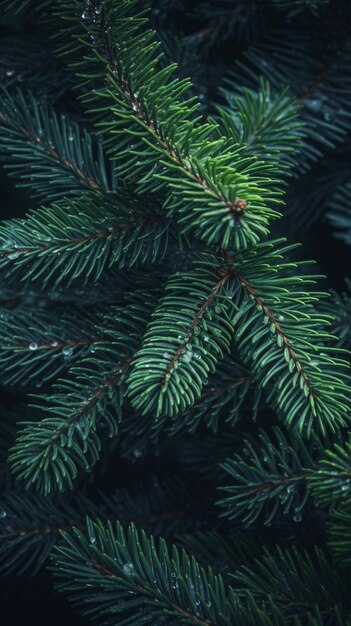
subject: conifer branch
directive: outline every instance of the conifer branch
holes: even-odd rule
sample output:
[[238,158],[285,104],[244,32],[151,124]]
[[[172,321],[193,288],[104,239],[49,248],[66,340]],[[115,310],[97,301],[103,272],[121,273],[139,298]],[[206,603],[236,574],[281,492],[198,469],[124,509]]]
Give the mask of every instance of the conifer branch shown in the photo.
[[[0,268],[9,281],[18,277],[22,280],[40,282],[43,287],[53,283],[56,287],[62,283],[68,286],[79,280],[84,284],[90,281],[96,282],[106,270],[116,265],[120,269],[150,264],[162,259],[168,247],[170,220],[159,216],[157,202],[142,201],[124,190],[103,195],[87,194],[76,200],[29,212],[28,217],[24,220],[14,220],[2,223],[0,227]],[[134,209],[132,216],[129,205],[132,200]]]
[[43,309],[30,312],[20,309],[12,312],[11,317],[3,319],[0,330],[0,362],[2,366],[0,377],[2,383],[13,385],[41,385],[55,378],[65,369],[70,366],[83,354],[94,349],[93,344],[102,340],[94,329],[101,323],[102,316],[88,314],[82,315],[68,314],[61,316]]
[[[250,243],[256,243],[267,230],[268,221],[280,215],[269,206],[277,201],[276,180],[262,174],[262,164],[255,159],[241,156],[242,149],[224,137],[213,139],[218,127],[212,123],[200,123],[195,114],[199,105],[194,98],[185,98],[191,82],[173,77],[175,65],[156,70],[161,57],[157,52],[153,31],[144,31],[145,21],[143,15],[132,17],[135,1],[124,0],[116,10],[111,2],[105,2],[98,14],[93,2],[86,13],[85,35],[81,31],[81,24],[77,22],[76,9],[68,8],[72,16],[74,44],[68,44],[70,51],[72,46],[77,50],[77,39],[84,50],[84,58],[73,65],[89,84],[91,77],[91,65],[101,64],[111,86],[105,85],[97,92],[91,92],[83,98],[95,112],[110,110],[112,115],[100,125],[118,165],[118,170],[125,180],[138,184],[141,191],[170,190],[166,204],[171,215],[175,214],[184,232],[192,231],[201,238],[224,247],[244,248]],[[90,34],[98,52],[91,49]],[[115,143],[116,136],[120,141],[118,148]],[[131,71],[133,75],[132,83],[129,78]],[[265,173],[270,168],[265,164]]]
[[[59,589],[68,593],[72,601],[96,620],[106,613],[113,613],[128,626],[142,624],[144,619],[143,606],[148,606],[148,614],[155,622],[167,616],[169,620],[176,618],[182,623],[204,624],[208,626],[216,626],[219,622],[225,626],[266,626],[270,623],[276,626],[284,624],[278,611],[272,622],[266,613],[260,610],[250,597],[240,602],[233,589],[224,587],[223,579],[209,568],[205,571],[193,557],[173,546],[169,549],[162,539],[157,542],[142,531],[138,532],[132,524],[125,532],[120,524],[103,526],[101,522],[94,523],[88,520],[90,543],[79,530],[75,530],[75,536],[63,535],[64,545],[53,549],[53,568],[59,583]],[[84,594],[86,577],[90,580],[95,592],[90,599]],[[75,574],[75,580],[79,582],[78,586],[72,587],[69,577],[73,567]]]
[[[102,151],[101,145],[84,129],[80,129],[77,123],[68,120],[64,114],[60,116],[46,103],[37,101],[31,94],[26,94],[18,90],[14,96],[3,90],[0,108],[0,136],[1,142],[0,159],[5,162],[5,167],[12,176],[20,177],[24,182],[20,184],[27,188],[29,181],[32,196],[46,200],[56,200],[68,195],[79,195],[88,190],[98,193],[107,193],[114,190],[116,185],[113,173]],[[52,182],[48,190],[48,177]]]
[[[290,264],[278,260],[292,247],[279,248],[283,241],[258,245],[254,250],[242,254],[241,258],[234,261],[227,257],[233,265],[233,273],[237,279],[236,292],[233,299],[238,309],[233,318],[239,352],[244,361],[253,364],[252,370],[261,387],[276,381],[278,391],[273,387],[267,398],[282,416],[289,427],[295,428],[309,436],[313,430],[324,435],[327,430],[335,431],[346,423],[350,398],[348,387],[348,363],[338,358],[343,352],[337,347],[329,345],[333,339],[322,327],[330,323],[327,317],[319,314],[314,307],[316,301],[324,294],[295,291],[292,285],[314,282],[315,276],[301,276],[293,278],[289,275]],[[264,298],[260,296],[261,276],[265,276]],[[339,375],[335,376],[330,370],[331,363],[334,370],[338,369]]]
[[18,478],[25,482],[26,487],[34,484],[38,491],[47,494],[51,491],[63,491],[67,488],[71,489],[81,470],[90,471],[99,459],[101,447],[101,440],[116,436],[122,416],[122,408],[125,396],[125,380],[132,357],[140,343],[147,319],[145,306],[149,306],[149,315],[155,303],[155,294],[136,293],[134,303],[120,308],[116,307],[103,319],[108,328],[100,327],[100,334],[105,335],[102,342],[94,344],[94,354],[82,356],[75,366],[68,371],[65,379],[60,380],[55,384],[52,395],[43,396],[45,402],[35,408],[45,412],[45,419],[35,422],[23,422],[15,444],[10,452],[9,461],[12,470]]
[[[166,285],[166,294],[153,314],[153,319],[146,332],[142,346],[135,356],[128,381],[129,395],[135,408],[143,414],[155,410],[157,418],[163,415],[172,416],[191,407],[200,396],[203,384],[207,382],[209,372],[213,371],[218,361],[225,353],[229,353],[233,330],[230,323],[227,310],[231,307],[226,292],[231,274],[230,268],[224,268],[221,259],[209,256],[196,264],[193,272],[171,276]],[[184,302],[184,294],[191,291]]]

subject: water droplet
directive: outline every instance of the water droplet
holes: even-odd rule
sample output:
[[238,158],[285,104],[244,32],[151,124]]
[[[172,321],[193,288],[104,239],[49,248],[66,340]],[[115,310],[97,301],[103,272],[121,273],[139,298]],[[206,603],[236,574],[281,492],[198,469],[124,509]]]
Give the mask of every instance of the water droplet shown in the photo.
[[208,342],[209,340],[209,338],[206,334],[203,339],[204,339],[205,342]]
[[96,543],[96,537],[94,536],[90,536],[89,539],[91,545],[92,543],[92,545]]
[[15,73],[15,71],[14,70],[9,68],[9,69],[6,70],[6,76],[9,77],[13,76]]
[[126,575],[131,576],[135,573],[135,569],[133,564],[131,563],[127,563],[123,566],[123,570]]
[[284,320],[284,316],[283,315],[279,315],[278,318],[279,321],[283,321]]
[[296,513],[293,518],[294,522],[298,523],[301,522],[302,518],[302,517],[301,513]]
[[305,104],[306,108],[313,112],[318,112],[321,110],[322,104],[322,100],[320,99],[308,99],[310,100],[305,100]]
[[83,11],[82,15],[81,16],[83,20],[87,19],[88,18],[88,14],[87,11]]
[[9,254],[7,258],[11,260],[17,259],[20,255],[20,253],[19,252],[16,252]]
[[332,114],[328,112],[324,113],[324,119],[327,121],[331,121],[333,118]]
[[171,354],[167,352],[164,352],[163,354],[163,358],[167,359],[171,358]]
[[65,346],[62,350],[63,355],[68,358],[69,357],[71,356],[73,352],[73,348],[70,346]]
[[5,518],[7,516],[7,512],[5,510],[1,510],[0,513],[0,518]]
[[29,345],[29,350],[33,351],[36,350],[37,350],[38,346],[39,345],[35,342],[31,342]]
[[140,458],[142,455],[142,451],[140,449],[136,448],[133,451],[133,456],[136,458]]
[[222,312],[222,307],[219,305],[215,305],[214,309],[217,314],[218,314]]
[[189,351],[187,351],[182,357],[182,361],[184,361],[186,363],[190,363],[190,362],[192,359],[192,353]]
[[96,351],[96,347],[94,344],[90,346],[90,351],[91,353],[95,353]]
[[295,486],[293,485],[289,485],[287,488],[287,492],[290,493],[291,493],[295,490]]
[[74,136],[72,128],[70,126],[68,133],[68,139],[69,141],[73,141],[74,140]]

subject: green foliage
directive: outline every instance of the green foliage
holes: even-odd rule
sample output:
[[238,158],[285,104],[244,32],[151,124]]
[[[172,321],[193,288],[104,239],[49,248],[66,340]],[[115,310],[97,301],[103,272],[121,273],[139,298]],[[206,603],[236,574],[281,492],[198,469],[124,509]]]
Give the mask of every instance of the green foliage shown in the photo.
[[[238,62],[230,81],[256,88],[258,81],[258,76],[263,75],[270,81],[272,88],[278,90],[287,85],[303,106],[303,119],[308,140],[305,144],[304,156],[299,158],[299,168],[304,167],[328,148],[332,148],[344,141],[348,132],[350,113],[348,105],[348,88],[349,84],[348,69],[350,61],[350,51],[347,39],[340,31],[340,42],[336,41],[326,48],[322,37],[315,41],[311,39],[308,30],[297,30],[286,24],[285,28],[268,31],[264,38],[250,47],[245,53],[242,61]],[[291,50],[295,50],[295,54],[291,54]]]
[[227,285],[231,281],[230,269],[223,270],[221,260],[214,257],[203,257],[191,273],[182,273],[170,277],[165,285],[166,295],[160,302],[153,315],[153,319],[146,332],[142,347],[135,356],[128,381],[130,397],[135,408],[142,413],[155,412],[157,417],[163,414],[171,416],[190,407],[200,397],[203,384],[207,382],[209,373],[214,370],[219,359],[229,352],[232,338],[232,328],[229,317],[230,305]]
[[254,384],[249,369],[244,366],[238,357],[233,353],[226,356],[219,363],[214,373],[205,380],[201,396],[201,402],[195,404],[193,408],[184,414],[181,423],[176,415],[172,420],[167,420],[166,427],[167,433],[174,434],[185,428],[190,433],[196,432],[204,424],[214,432],[220,430],[224,423],[230,423],[233,427],[246,412],[255,420],[259,404],[262,400],[262,395],[259,389]]
[[73,522],[77,524],[83,520],[82,511],[89,509],[89,502],[83,497],[78,497],[75,509],[67,500],[54,502],[36,494],[28,496],[23,494],[5,493],[1,500],[0,509],[0,537],[1,541],[0,556],[0,563],[2,575],[13,573],[20,575],[27,573],[34,576],[46,560],[56,540],[60,528],[66,528]]
[[298,115],[300,107],[296,101],[290,96],[286,88],[277,94],[272,90],[269,82],[262,77],[257,90],[238,88],[229,77],[221,91],[228,106],[219,108],[219,130],[225,135],[233,138],[236,143],[245,145],[247,154],[261,159],[268,163],[279,167],[280,171],[291,168],[296,163],[297,157],[296,153],[303,145],[302,139],[303,135]]
[[284,246],[282,241],[263,243],[237,256],[233,271],[238,281],[233,300],[237,307],[233,322],[236,329],[235,337],[240,355],[251,367],[253,374],[264,388],[268,383],[271,387],[268,398],[290,428],[295,428],[308,435],[314,430],[323,434],[328,430],[334,431],[346,423],[345,418],[349,401],[347,362],[339,358],[340,349],[322,344],[332,338],[323,328],[330,320],[315,310],[314,303],[324,294],[302,291],[298,288],[315,281],[316,277],[305,275],[293,276],[292,269],[302,264],[281,261],[295,246]]
[[344,567],[349,567],[351,559],[351,531],[350,533],[351,511],[350,506],[335,510],[332,515],[329,524],[329,545],[338,563]]
[[[73,43],[68,42],[62,54],[78,54],[80,58],[71,65],[88,86],[95,77],[92,67],[100,74],[107,72],[108,83],[100,89],[88,92],[84,99],[99,120],[106,109],[110,109],[110,118],[105,116],[100,124],[108,145],[117,164],[117,171],[124,180],[138,185],[140,192],[154,192],[163,189],[169,191],[166,204],[169,214],[176,214],[184,233],[192,233],[209,243],[224,247],[246,248],[268,233],[268,222],[279,215],[270,205],[276,202],[275,178],[264,176],[268,166],[242,154],[243,148],[224,136],[216,137],[218,125],[208,122],[200,123],[200,117],[196,115],[199,104],[194,97],[185,98],[191,84],[188,80],[174,78],[175,64],[156,70],[162,56],[157,52],[158,45],[151,30],[145,30],[146,20],[143,15],[131,17],[135,3],[128,0],[119,3],[117,9],[112,1],[104,3],[104,10],[97,16],[93,6],[86,12],[84,30],[81,25],[80,10],[76,2],[68,4],[63,0],[65,15],[71,15]],[[105,24],[103,34],[98,27],[99,23]],[[125,78],[129,74],[132,78],[129,85]],[[95,44],[92,49],[91,36]]]
[[327,449],[319,461],[315,471],[309,475],[308,481],[314,497],[317,503],[324,506],[335,506],[335,501],[337,502],[342,499],[348,501],[350,500],[351,478],[351,444],[348,436],[342,444],[335,444],[331,449]]
[[348,600],[350,592],[350,582],[339,568],[337,562],[331,560],[330,555],[317,548],[310,551],[299,551],[295,548],[277,548],[273,553],[267,549],[263,549],[263,556],[254,560],[254,564],[239,568],[233,577],[237,584],[242,587],[244,595],[250,590],[258,603],[269,597],[281,604],[288,623],[295,616],[304,616],[308,610],[314,611],[318,606],[318,612],[323,618],[324,626],[339,624],[350,624],[351,614],[348,605]]
[[59,492],[72,487],[79,471],[90,471],[100,457],[101,440],[116,436],[122,415],[122,407],[126,392],[125,386],[128,369],[133,356],[140,343],[146,320],[146,305],[151,309],[155,304],[155,296],[140,293],[135,303],[121,307],[116,307],[104,315],[104,325],[99,328],[102,338],[93,344],[93,353],[82,357],[68,372],[65,379],[59,380],[54,386],[54,393],[41,396],[41,405],[34,407],[44,412],[45,416],[42,420],[36,422],[30,421],[21,423],[16,443],[9,457],[9,462],[14,473],[25,482],[26,488],[34,484],[37,489],[45,494],[53,490]]
[[183,535],[177,539],[177,543],[180,543],[185,549],[190,550],[197,560],[204,565],[211,565],[214,570],[222,575],[224,579],[228,584],[232,583],[232,573],[245,564],[251,564],[254,558],[260,555],[262,551],[262,547],[258,542],[253,540],[246,533],[233,531],[227,534],[218,531],[202,532],[204,531],[189,535]]
[[54,379],[76,360],[94,348],[94,343],[100,340],[94,329],[99,323],[99,316],[78,312],[60,316],[56,313],[41,309],[29,312],[20,308],[12,312],[11,316],[2,320],[0,331],[0,360],[1,368],[0,379],[2,383],[7,385],[40,386]]
[[[125,532],[120,524],[113,526],[110,522],[105,526],[100,522],[94,523],[87,519],[89,540],[77,528],[73,537],[64,534],[65,546],[56,548],[53,553],[54,564],[53,568],[59,581],[59,588],[69,594],[73,603],[81,607],[83,613],[96,620],[104,619],[109,624],[116,623],[116,619],[127,626],[149,623],[151,618],[159,624],[181,623],[214,625],[261,626],[283,624],[279,611],[274,611],[272,620],[249,596],[246,602],[241,603],[232,589],[226,589],[222,578],[209,568],[203,569],[194,558],[173,546],[169,549],[162,539],[157,542],[131,525]],[[74,571],[74,581],[69,578]]]
[[314,459],[315,453],[314,446],[320,442],[315,440],[306,444],[299,440],[288,438],[280,429],[276,428],[269,434],[265,431],[261,431],[257,439],[249,438],[243,441],[243,450],[221,465],[230,478],[230,484],[220,488],[227,494],[217,503],[224,508],[222,515],[230,519],[240,518],[245,526],[256,522],[257,518],[262,517],[265,525],[270,525],[278,512],[289,515],[296,523],[302,520],[301,512],[305,504],[310,492],[307,478],[316,464]]
[[[98,500],[94,501],[78,491],[70,497],[57,495],[48,497],[30,492],[16,493],[9,487],[0,498],[0,569],[3,576],[11,574],[34,576],[46,563],[53,546],[61,541],[61,531],[72,532],[74,525],[86,534],[87,530],[85,520],[86,515],[119,521],[124,524],[136,523],[141,527],[158,535],[169,536],[177,532],[191,531],[205,522],[202,517],[206,502],[196,497],[195,486],[179,478],[158,483],[155,490],[155,481],[139,485],[131,491],[126,489],[119,489],[108,496],[98,493]],[[195,512],[194,503],[198,504]]]
[[[31,194],[36,198],[47,202],[56,200],[68,195],[76,195],[88,190],[96,192],[112,191],[116,185],[115,178],[104,156],[101,144],[84,129],[80,129],[76,122],[70,121],[65,114],[58,115],[45,101],[38,102],[33,96],[20,91],[12,95],[3,90],[0,107],[0,157],[11,175],[23,181],[20,185],[28,188],[29,182]],[[48,179],[51,185],[48,190]]]
[[[314,275],[285,235],[302,236],[323,267],[332,268],[328,226],[320,223],[325,212],[340,239],[335,263],[348,241],[350,102],[348,10],[339,0],[271,0],[202,0],[189,4],[179,0],[47,0],[38,3],[2,1],[12,37],[0,38],[0,77],[4,88],[0,109],[0,169],[8,175],[2,207],[9,219],[0,223],[0,355],[2,394],[0,437],[0,563],[3,574],[36,574],[53,554],[52,570],[59,587],[88,618],[109,625],[280,626],[351,626],[349,597],[351,472],[349,352],[350,342],[350,297],[322,287],[318,269]],[[333,272],[334,285],[342,284],[339,272]],[[286,210],[277,212],[286,191]],[[22,33],[34,25],[33,37]],[[24,189],[11,190],[11,180]]]
[[[74,201],[57,204],[30,212],[27,218],[2,222],[0,229],[0,269],[9,281],[19,277],[22,281],[39,281],[44,287],[51,283],[56,287],[62,283],[68,285],[79,280],[83,284],[97,281],[104,271],[114,266],[123,269],[154,262],[163,258],[167,248],[169,229],[169,220],[159,217],[155,201],[148,206],[125,190],[103,195],[87,194]],[[133,201],[133,214],[129,207]]]
[[[261,245],[237,255],[235,264],[228,255],[222,262],[205,257],[200,272],[170,279],[170,293],[155,312],[156,320],[150,326],[142,349],[135,359],[129,380],[130,394],[136,408],[145,412],[155,410],[157,415],[167,414],[171,416],[191,406],[200,395],[203,382],[218,359],[212,352],[222,356],[224,349],[229,351],[230,328],[234,328],[240,356],[248,363],[261,386],[272,385],[268,398],[279,411],[288,425],[310,435],[312,430],[334,430],[345,423],[349,393],[346,389],[348,364],[337,356],[341,350],[326,344],[321,353],[322,342],[330,342],[331,337],[323,328],[329,319],[314,310],[313,304],[321,294],[295,290],[294,285],[314,282],[315,276],[292,276],[289,271],[300,264],[282,263],[282,255],[293,249],[278,241]],[[195,345],[199,359],[187,354],[187,343]],[[188,286],[196,283],[195,297],[191,306]],[[215,328],[207,323],[208,315],[212,316],[213,307]],[[186,303],[182,297],[185,288],[188,292]],[[212,282],[204,275],[205,280],[199,275],[208,272]],[[261,297],[262,277],[264,275],[264,293]],[[338,376],[330,372],[331,363]],[[178,315],[181,307],[185,309],[182,316]],[[172,366],[180,363],[179,372]],[[169,326],[163,322],[169,317]],[[275,393],[276,386],[277,382],[279,393]]]
[[[21,82],[22,90],[33,92],[41,103],[43,99],[52,103],[56,103],[59,99],[72,84],[72,80],[59,61],[48,47],[48,42],[35,35],[23,34],[21,38],[21,46],[19,46],[17,37],[12,35],[0,39],[0,74],[3,87],[10,92],[17,89],[19,81]],[[52,87],[48,93],[47,87],[49,80]]]

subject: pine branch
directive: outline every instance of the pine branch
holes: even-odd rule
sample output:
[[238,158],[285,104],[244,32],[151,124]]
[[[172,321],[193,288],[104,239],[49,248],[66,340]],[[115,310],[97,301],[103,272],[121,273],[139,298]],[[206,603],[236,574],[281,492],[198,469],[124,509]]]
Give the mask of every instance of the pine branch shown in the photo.
[[126,489],[119,489],[108,496],[99,493],[97,499],[93,500],[78,492],[69,498],[61,496],[49,497],[29,492],[16,492],[13,487],[2,495],[0,502],[0,566],[2,575],[19,574],[35,575],[46,563],[53,546],[60,542],[60,532],[72,533],[76,526],[87,536],[87,531],[85,519],[87,514],[105,520],[119,520],[124,526],[132,522],[154,534],[172,535],[176,532],[182,532],[203,527],[209,520],[210,515],[204,499],[198,496],[193,485],[179,477],[173,480],[163,481],[155,486],[155,481],[139,485],[131,491]]
[[[170,550],[162,538],[157,542],[142,531],[138,532],[132,524],[125,532],[121,525],[94,523],[87,519],[90,541],[77,529],[73,537],[63,534],[64,546],[55,548],[53,554],[54,563],[53,567],[60,590],[68,594],[72,602],[91,618],[98,621],[109,616],[111,620],[118,620],[127,625],[138,626],[145,623],[145,608],[147,608],[147,620],[156,623],[179,623],[207,626],[254,626],[283,625],[280,612],[276,609],[272,619],[249,598],[247,602],[238,602],[235,592],[225,588],[222,578],[209,568],[205,571],[194,558],[173,546]],[[87,582],[94,588],[87,589]]]
[[224,135],[232,138],[237,144],[246,144],[245,153],[263,160],[270,165],[275,165],[281,173],[288,172],[296,164],[298,152],[302,149],[304,144],[303,140],[304,134],[301,122],[298,118],[300,108],[298,104],[289,94],[287,88],[281,89],[278,93],[271,89],[270,83],[261,76],[257,90],[239,88],[230,77],[224,82],[224,87],[220,90],[226,101],[226,107],[219,107],[219,131]]
[[337,563],[331,560],[329,554],[317,548],[311,551],[299,551],[295,548],[278,548],[274,551],[264,548],[262,557],[255,559],[254,564],[244,566],[235,573],[233,578],[237,585],[241,586],[245,595],[250,590],[257,602],[264,601],[269,596],[281,607],[287,619],[288,624],[292,623],[293,617],[304,616],[308,610],[313,611],[318,607],[318,612],[323,618],[322,625],[327,626],[333,626],[337,624],[349,624],[351,617],[349,606],[350,583],[339,568]]
[[30,312],[26,308],[13,311],[9,319],[3,319],[0,329],[0,362],[1,368],[0,379],[2,384],[27,386],[32,385],[40,386],[54,379],[83,355],[95,350],[94,344],[101,340],[95,329],[101,322],[102,315],[92,315],[88,313],[68,314],[61,316],[43,309]]
[[0,76],[1,84],[8,91],[14,90],[20,83],[22,88],[35,94],[40,100],[44,99],[54,104],[72,87],[72,77],[68,75],[63,66],[49,48],[47,40],[36,35],[29,35],[22,32],[21,35],[2,37],[0,41]]
[[[333,148],[347,137],[350,115],[348,101],[350,50],[347,37],[341,36],[335,39],[332,46],[326,47],[323,37],[311,40],[309,32],[303,29],[297,30],[288,25],[284,28],[270,30],[262,41],[254,44],[244,53],[244,58],[236,63],[235,69],[231,74],[231,83],[257,89],[260,74],[264,76],[270,81],[273,89],[279,90],[287,85],[303,106],[302,119],[305,123],[305,132],[307,136],[303,153],[299,158],[299,170],[303,170],[314,160],[318,159],[326,148]],[[295,49],[295,54],[291,55],[291,49]]]
[[[182,441],[181,446],[184,446],[184,438],[202,431],[205,426],[214,433],[222,432],[223,426],[229,423],[232,427],[245,416],[254,420],[262,400],[261,393],[253,383],[249,372],[234,355],[228,355],[219,363],[215,372],[210,375],[203,388],[200,400],[192,408],[181,415],[177,414],[172,417],[164,416],[154,420],[146,420],[138,414],[129,414],[122,424],[119,439],[119,451],[123,457],[133,461],[144,456],[149,452],[157,450],[166,438],[175,437]],[[186,351],[187,360],[190,356],[190,351]]]
[[315,276],[293,276],[291,270],[302,263],[288,263],[280,260],[296,246],[284,246],[282,239],[259,245],[238,255],[234,262],[228,257],[236,283],[233,300],[238,309],[233,321],[240,357],[247,363],[261,387],[271,386],[267,399],[278,412],[290,428],[295,428],[309,436],[313,429],[323,435],[328,430],[335,431],[346,423],[350,398],[348,386],[348,363],[339,358],[343,351],[336,347],[331,335],[322,328],[330,323],[328,318],[317,312],[313,305],[324,293],[299,291],[298,287],[315,281]]
[[186,413],[182,415],[182,421],[177,417],[166,421],[165,430],[167,434],[173,435],[186,429],[189,433],[195,433],[204,424],[214,432],[218,432],[224,423],[228,423],[234,426],[244,414],[248,414],[254,420],[262,400],[261,393],[253,383],[251,374],[234,353],[226,356],[219,363],[214,373],[210,375],[202,390],[201,400]]
[[100,457],[101,440],[116,436],[122,416],[122,407],[126,392],[125,383],[128,370],[133,356],[140,343],[147,320],[147,307],[150,313],[155,304],[155,295],[142,293],[137,295],[135,303],[114,309],[104,316],[104,324],[98,331],[103,335],[102,340],[94,344],[94,354],[84,356],[68,372],[65,379],[58,381],[54,386],[54,394],[41,397],[43,403],[35,408],[45,412],[44,420],[23,422],[15,445],[10,453],[9,460],[13,473],[25,483],[26,487],[33,485],[44,494],[54,491],[62,492],[67,488],[71,489],[80,472],[84,470],[89,472]]
[[[116,266],[120,269],[131,268],[161,260],[167,250],[170,220],[159,216],[157,203],[139,199],[124,190],[104,195],[87,194],[76,200],[52,205],[48,208],[31,210],[25,220],[3,221],[0,227],[0,268],[4,277],[10,281],[16,278],[38,282],[44,287],[50,284],[56,287],[62,283],[68,286],[79,280],[82,285],[88,282],[96,282],[106,270]],[[129,208],[133,202],[133,211]]]
[[346,507],[334,510],[329,521],[329,545],[331,550],[334,555],[336,561],[343,567],[349,568],[351,561],[351,531],[350,533],[351,525],[351,508],[349,502]]
[[222,468],[230,475],[231,484],[220,488],[227,494],[217,503],[224,508],[222,515],[230,519],[239,518],[246,527],[262,516],[265,525],[270,525],[278,512],[290,515],[296,523],[302,520],[301,512],[310,494],[308,478],[316,466],[316,456],[315,447],[319,448],[319,456],[322,452],[322,446],[317,439],[307,444],[303,442],[287,436],[279,428],[274,428],[271,434],[261,430],[258,439],[245,438],[240,447],[240,452],[222,464]]
[[222,575],[226,583],[231,584],[233,573],[243,565],[250,565],[254,559],[260,556],[262,552],[262,545],[258,543],[257,538],[253,538],[244,532],[232,531],[225,533],[222,531],[197,532],[194,534],[186,534],[178,538],[177,544],[182,546],[193,554],[198,561],[204,566],[210,565],[214,570]]
[[26,94],[19,90],[14,95],[3,90],[0,107],[0,160],[4,162],[5,169],[13,176],[23,181],[19,185],[30,189],[31,195],[46,202],[55,201],[67,195],[77,195],[89,190],[98,193],[105,193],[115,189],[116,183],[113,171],[106,159],[100,143],[84,129],[80,129],[77,123],[69,120],[65,114],[60,116],[44,101],[37,101],[30,93]]
[[351,502],[351,446],[350,435],[344,437],[340,443],[336,443],[329,449],[327,449],[319,460],[314,472],[309,475],[308,479],[309,485],[315,501],[320,505],[328,508],[332,508],[341,501],[345,504]]
[[209,373],[214,370],[219,359],[229,352],[232,338],[232,329],[228,316],[230,305],[228,298],[228,286],[231,276],[230,270],[222,267],[221,259],[206,256],[197,263],[193,272],[176,274],[169,278],[166,285],[166,294],[154,312],[152,321],[148,328],[141,348],[134,358],[128,380],[128,394],[135,408],[143,414],[154,411],[157,417],[164,415],[172,416],[191,407],[200,396],[203,385],[207,381]]
[[[240,450],[221,465],[227,474],[225,486],[221,488],[227,495],[217,502],[224,508],[223,516],[233,520],[238,518],[247,526],[252,524],[261,516],[265,524],[269,526],[278,513],[290,514],[297,523],[302,521],[304,507],[311,495],[316,506],[320,506],[328,510],[333,509],[341,504],[347,506],[351,501],[351,444],[348,438],[339,437],[340,443],[323,443],[315,437],[311,442],[305,443],[301,440],[289,437],[276,427],[271,433],[261,430],[258,438],[248,437],[235,446]],[[228,473],[231,477],[228,486]]]
[[[280,215],[269,206],[276,201],[275,180],[262,174],[262,164],[254,158],[242,156],[242,149],[224,137],[213,139],[218,127],[212,123],[199,124],[200,120],[195,115],[199,105],[194,98],[185,98],[191,82],[173,77],[175,65],[156,70],[161,58],[157,51],[158,46],[151,30],[145,30],[144,16],[131,17],[135,1],[125,0],[116,8],[111,1],[105,2],[101,11],[97,14],[93,2],[86,11],[84,29],[77,20],[77,8],[62,1],[62,11],[73,19],[71,29],[73,43],[68,42],[61,53],[67,55],[77,54],[77,38],[83,54],[72,66],[82,77],[85,85],[89,85],[102,72],[107,73],[109,83],[83,97],[84,101],[93,109],[98,119],[103,114],[102,130],[118,164],[117,170],[123,179],[138,185],[141,192],[168,189],[167,206],[170,214],[176,214],[184,232],[192,231],[200,238],[223,247],[245,248],[248,244],[257,242],[262,235],[267,234],[268,221]],[[91,36],[95,44],[92,49]]]

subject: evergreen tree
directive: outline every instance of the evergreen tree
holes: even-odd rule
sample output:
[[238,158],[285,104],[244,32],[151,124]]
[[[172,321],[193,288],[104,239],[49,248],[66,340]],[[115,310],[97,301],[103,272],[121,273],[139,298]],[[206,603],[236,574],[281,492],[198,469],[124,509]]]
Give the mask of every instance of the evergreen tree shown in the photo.
[[46,581],[70,600],[69,623],[139,626],[191,624],[201,626],[351,626],[351,459],[349,349],[351,345],[351,294],[345,265],[351,240],[350,131],[350,4],[339,0],[149,0],[4,0],[0,49],[0,160],[13,210],[5,206],[0,228],[0,377],[3,393],[1,428],[0,569],[6,582],[14,575]]

